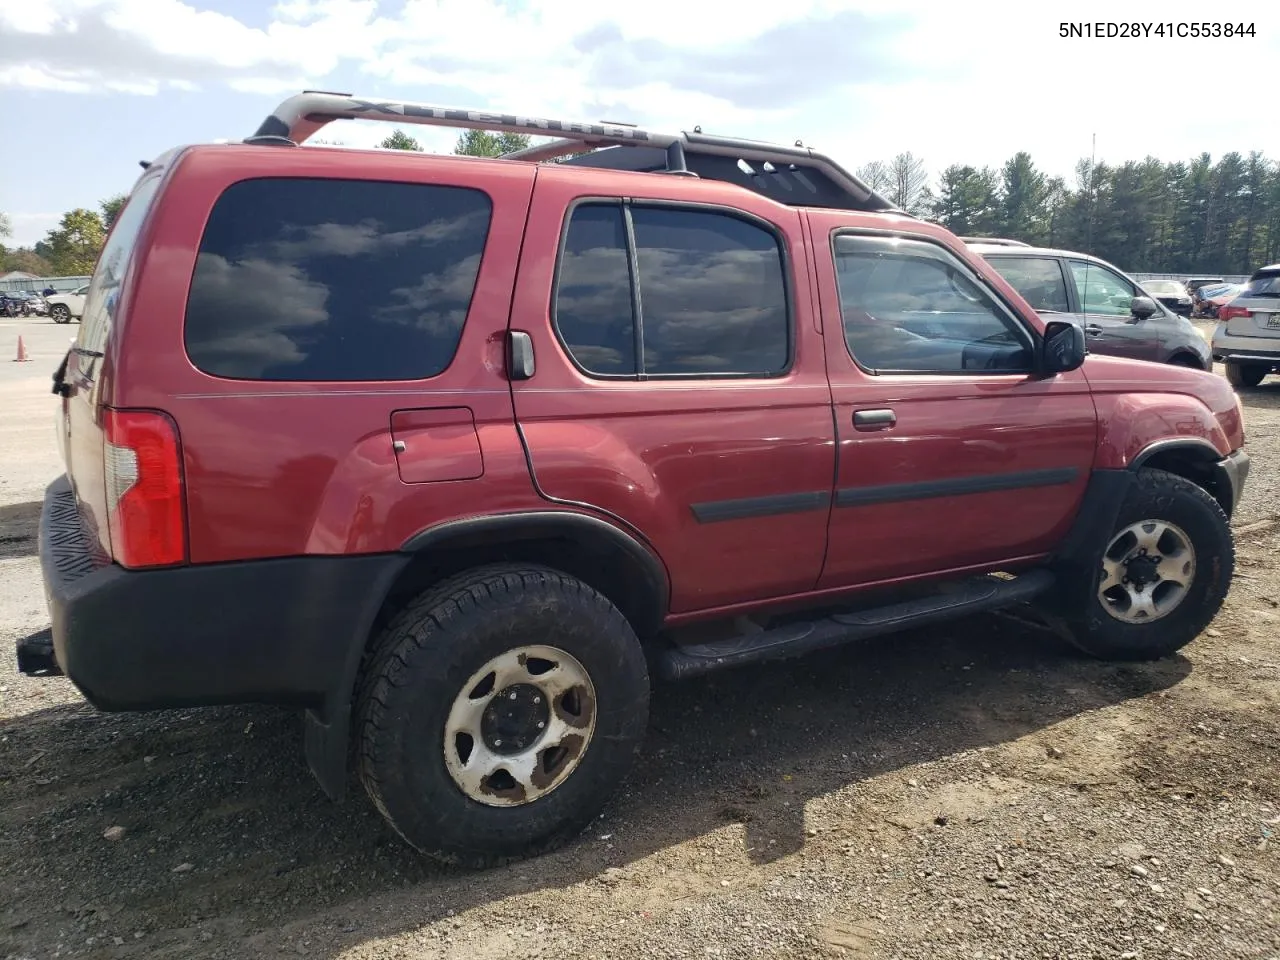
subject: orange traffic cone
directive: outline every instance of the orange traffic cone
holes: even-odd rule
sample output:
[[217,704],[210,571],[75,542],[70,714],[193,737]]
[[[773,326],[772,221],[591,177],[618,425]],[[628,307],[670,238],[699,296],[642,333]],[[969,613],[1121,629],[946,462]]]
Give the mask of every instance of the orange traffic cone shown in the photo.
[[17,344],[17,355],[15,358],[15,362],[28,362],[32,359],[27,354],[24,342],[21,335],[19,334]]

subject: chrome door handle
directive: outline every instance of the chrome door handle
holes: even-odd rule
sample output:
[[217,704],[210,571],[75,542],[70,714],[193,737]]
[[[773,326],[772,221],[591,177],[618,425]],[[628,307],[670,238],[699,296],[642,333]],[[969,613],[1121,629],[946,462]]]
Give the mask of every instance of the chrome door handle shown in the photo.
[[1084,326],[1084,331],[1091,336],[1103,336],[1103,329],[1101,325],[1095,324],[1088,324]]
[[866,430],[872,430],[896,425],[896,415],[892,409],[856,410],[853,415],[853,424],[855,429]]

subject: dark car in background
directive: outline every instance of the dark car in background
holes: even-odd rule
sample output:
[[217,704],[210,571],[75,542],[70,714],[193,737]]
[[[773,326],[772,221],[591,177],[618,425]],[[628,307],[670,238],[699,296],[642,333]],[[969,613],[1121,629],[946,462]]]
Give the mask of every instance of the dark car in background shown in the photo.
[[10,317],[29,316],[33,311],[33,306],[29,301],[27,295],[20,291],[0,291],[0,316]]
[[1041,314],[1063,315],[1084,328],[1090,352],[1212,370],[1212,356],[1208,345],[1195,325],[1146,294],[1139,284],[1110,263],[1080,252],[1042,248],[983,238],[969,238],[966,245],[981,256]]
[[1212,338],[1213,358],[1224,363],[1228,380],[1236,387],[1256,387],[1268,374],[1280,369],[1280,262],[1258,269],[1233,299],[1218,308],[1218,323]]
[[1154,279],[1141,282],[1141,286],[1146,293],[1173,312],[1181,316],[1190,317],[1193,305],[1192,297],[1187,291],[1183,283],[1174,279]]

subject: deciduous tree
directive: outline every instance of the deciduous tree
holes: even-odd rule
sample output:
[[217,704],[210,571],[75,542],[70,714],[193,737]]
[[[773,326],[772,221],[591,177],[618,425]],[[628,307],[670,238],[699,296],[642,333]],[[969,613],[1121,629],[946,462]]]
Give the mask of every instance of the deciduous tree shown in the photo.
[[91,273],[103,245],[105,233],[101,218],[97,212],[82,208],[76,208],[63,215],[59,227],[49,231],[46,237],[50,261],[58,275],[86,275]]

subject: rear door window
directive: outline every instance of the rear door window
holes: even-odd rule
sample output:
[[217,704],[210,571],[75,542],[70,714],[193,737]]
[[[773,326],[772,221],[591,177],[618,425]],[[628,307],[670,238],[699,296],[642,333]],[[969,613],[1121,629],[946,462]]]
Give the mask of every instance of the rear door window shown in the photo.
[[1054,312],[1065,312],[1069,310],[1066,285],[1060,263],[1056,258],[1034,257],[1004,257],[988,256],[987,260],[1018,293],[1037,311]]
[[216,202],[202,238],[188,302],[184,335],[188,356],[200,370],[219,377],[271,381],[384,381],[425,379],[439,374],[450,365],[463,331],[488,233],[492,208],[488,195],[472,188],[426,184],[298,178],[260,178],[232,184]]

